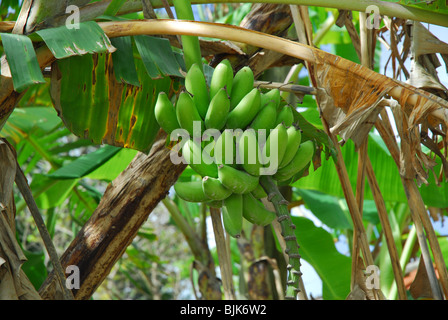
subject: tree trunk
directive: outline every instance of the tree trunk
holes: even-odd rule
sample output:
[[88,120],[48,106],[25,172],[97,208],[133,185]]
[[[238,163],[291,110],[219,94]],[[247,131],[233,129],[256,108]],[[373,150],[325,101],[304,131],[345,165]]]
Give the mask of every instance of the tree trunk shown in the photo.
[[[89,299],[108,274],[114,265],[135,237],[139,229],[159,202],[167,195],[171,187],[185,168],[185,165],[175,165],[171,162],[169,149],[165,147],[166,136],[162,131],[153,146],[149,155],[139,153],[130,164],[107,188],[96,210],[61,257],[61,263],[64,269],[71,265],[77,267],[79,271],[79,289],[72,289],[76,300]],[[61,299],[61,291],[58,285],[54,274],[50,273],[48,277],[41,287],[39,292],[43,299]]]

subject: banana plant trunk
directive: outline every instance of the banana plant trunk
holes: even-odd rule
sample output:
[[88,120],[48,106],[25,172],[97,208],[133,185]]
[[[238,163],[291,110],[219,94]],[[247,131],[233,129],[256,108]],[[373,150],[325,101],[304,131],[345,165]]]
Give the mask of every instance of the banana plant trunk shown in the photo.
[[[185,165],[174,165],[170,158],[170,150],[165,147],[166,135],[161,131],[149,154],[139,153],[130,164],[107,188],[96,210],[61,257],[61,263],[64,270],[71,266],[77,267],[67,270],[79,270],[79,288],[71,289],[76,300],[89,299],[109,273],[112,268],[135,237],[139,229],[159,202],[166,197],[171,187],[185,168]],[[38,292],[45,299],[62,299],[62,293],[54,273],[50,273]]]

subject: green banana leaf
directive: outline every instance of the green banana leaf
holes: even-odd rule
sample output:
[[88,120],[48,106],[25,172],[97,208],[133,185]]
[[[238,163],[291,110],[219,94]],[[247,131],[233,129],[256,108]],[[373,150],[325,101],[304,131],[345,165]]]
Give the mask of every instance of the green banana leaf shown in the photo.
[[111,39],[112,43],[117,49],[112,55],[114,71],[117,81],[122,83],[136,86],[140,85],[137,72],[135,66],[133,56],[132,37],[119,37]]
[[157,78],[163,75],[167,76],[168,75],[182,77],[180,71],[182,68],[177,61],[176,57],[175,57],[168,39],[154,37],[143,35],[133,37],[138,51],[149,74],[153,79]]
[[141,60],[135,58],[135,63],[140,85],[136,86],[118,83],[113,71],[112,59],[110,54],[98,54],[94,55],[76,56],[57,61],[59,76],[52,79],[52,97],[55,107],[67,128],[78,137],[89,139],[96,144],[104,144],[134,149],[144,152],[148,152],[160,127],[155,119],[154,112],[155,103],[158,92],[163,91],[168,93],[172,92],[172,84],[177,81],[167,77],[152,80],[148,75]]
[[76,55],[81,55],[104,52],[112,52],[116,50],[111,44],[109,39],[99,25],[93,21],[79,23],[79,28],[72,28],[70,29],[65,26],[54,28],[43,29],[30,36],[32,38],[37,38],[37,35],[42,39],[53,54],[58,59],[65,58]]
[[121,149],[117,147],[107,145],[102,147],[95,151],[85,155],[73,161],[46,176],[57,179],[72,179],[81,178],[90,173],[101,166],[118,153]]
[[[386,202],[400,202],[405,203],[407,200],[400,177],[398,169],[386,147],[380,137],[374,133],[369,134],[368,149],[368,153],[383,197]],[[337,172],[332,158],[322,161],[321,165],[316,171],[310,170],[311,174],[296,181],[293,186],[300,189],[305,189],[318,190],[327,194],[342,198],[344,197]],[[440,182],[440,186],[438,186],[432,173],[428,175],[428,185],[423,185],[419,188],[423,199],[426,205],[433,207],[444,208],[448,206],[448,186],[446,182]],[[341,149],[350,180],[353,190],[355,190],[357,175],[357,161],[358,155],[355,151],[354,145],[351,141],[347,141]],[[367,183],[366,182],[365,199],[373,200],[373,196]],[[440,167],[440,163],[435,167],[434,172],[439,172]]]
[[[39,174],[35,174],[32,181],[30,185],[31,190],[33,190],[33,194],[35,197],[36,203],[39,209],[47,209],[56,207],[62,205],[68,198],[68,196],[72,190],[78,183],[78,179],[57,180],[49,178]],[[36,198],[36,193],[38,195]]]
[[84,155],[73,161],[68,163],[57,170],[47,175],[48,177],[56,179],[77,179],[86,178],[98,180],[111,181],[115,179],[130,163],[137,153],[136,150],[120,148],[106,145],[88,154]]
[[448,3],[444,0],[417,1],[401,0],[385,0],[383,1],[388,2],[397,3],[404,6],[417,8],[433,12],[443,13],[444,14],[448,14]]
[[336,197],[313,190],[297,189],[296,192],[299,196],[301,196],[309,210],[311,210],[316,217],[323,223],[329,227],[333,229],[353,229],[350,221],[339,203],[340,199]]
[[[31,133],[36,130],[41,130],[47,132],[51,132],[61,125],[61,121],[54,109],[50,107],[45,107],[35,106],[37,107],[15,108],[9,117],[5,125],[1,131],[1,135],[7,137],[14,137],[14,131],[13,126],[21,130],[26,133]],[[21,139],[12,139],[17,142]]]
[[27,36],[5,33],[0,33],[0,35],[6,56],[13,81],[14,89],[15,91],[20,92],[37,83],[45,83],[45,80],[41,71],[32,42]]
[[44,251],[37,252],[33,252],[25,249],[22,249],[27,259],[25,263],[22,266],[22,270],[24,271],[36,290],[39,290],[40,286],[44,282],[46,278],[48,273],[47,268],[45,261],[46,255]]
[[129,164],[134,158],[137,154],[137,150],[127,149],[120,149],[120,151],[116,154],[108,161],[103,164],[99,167],[87,175],[86,178],[99,180],[110,181],[114,180],[124,169],[126,169]]
[[350,291],[351,265],[351,259],[337,251],[332,236],[322,228],[316,227],[312,221],[306,218],[293,216],[292,221],[296,227],[295,232],[299,246],[299,252],[302,258],[312,265],[322,281],[322,295],[324,300],[342,300],[346,298]]

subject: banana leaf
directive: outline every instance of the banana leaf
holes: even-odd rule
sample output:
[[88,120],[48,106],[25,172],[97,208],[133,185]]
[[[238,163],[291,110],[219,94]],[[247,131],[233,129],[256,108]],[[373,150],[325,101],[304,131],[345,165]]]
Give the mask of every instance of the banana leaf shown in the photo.
[[114,146],[129,148],[144,152],[148,152],[160,127],[154,117],[154,108],[158,92],[163,91],[168,93],[172,92],[174,80],[168,77],[153,79],[148,75],[142,61],[138,59],[134,59],[139,80],[139,86],[120,83],[116,80],[111,54],[103,53],[94,55],[76,56],[60,60],[53,64],[52,72],[51,93],[55,108],[66,126],[70,131],[79,137],[89,139],[96,144],[108,144]]
[[421,1],[398,0],[383,0],[386,2],[390,2],[397,3],[404,6],[413,8],[417,8],[425,10],[432,12],[436,12],[446,14],[448,14],[448,3],[444,0]]
[[8,63],[12,78],[15,91],[20,92],[37,83],[45,83],[45,80],[41,71],[32,42],[27,36],[14,34],[2,33],[0,35]]
[[[389,152],[380,137],[374,133],[369,134],[368,151],[377,180],[385,202],[398,202],[407,203],[406,197],[400,177],[399,171]],[[310,169],[311,174],[296,181],[293,186],[300,189],[318,190],[324,193],[334,196],[342,198],[344,197],[332,157],[328,160],[321,162],[321,166],[315,171]],[[444,208],[448,206],[448,187],[447,183],[443,181],[439,181],[439,177],[434,176],[440,171],[440,159],[436,159],[437,164],[434,168],[435,174],[430,174],[428,180],[428,185],[424,184],[419,187],[422,197],[426,205],[431,207]],[[357,173],[357,155],[353,141],[347,141],[341,149],[350,179],[351,185],[356,187]],[[373,200],[373,196],[367,183],[366,186],[365,199]]]
[[107,145],[95,151],[85,155],[75,160],[55,171],[46,176],[57,179],[73,179],[80,178],[88,174],[101,166],[118,153],[122,149],[115,147]]
[[180,72],[181,68],[176,59],[170,45],[169,40],[162,38],[153,37],[142,35],[133,37],[138,51],[148,72],[152,78],[157,78],[164,75],[169,75],[181,77],[183,76]]
[[109,39],[99,25],[93,21],[79,23],[79,28],[68,28],[65,26],[54,28],[43,29],[30,36],[31,38],[39,36],[45,43],[55,57],[55,58],[60,59],[76,55],[81,55],[104,52],[112,52],[116,50],[111,44]]

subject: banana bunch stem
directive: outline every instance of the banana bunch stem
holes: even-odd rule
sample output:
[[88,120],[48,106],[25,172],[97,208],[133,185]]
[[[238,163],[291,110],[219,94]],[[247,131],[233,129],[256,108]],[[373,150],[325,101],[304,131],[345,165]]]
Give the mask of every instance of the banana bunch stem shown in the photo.
[[282,231],[282,235],[286,244],[285,252],[289,258],[287,269],[288,273],[287,278],[287,283],[285,299],[295,300],[300,290],[299,288],[300,280],[302,274],[300,270],[301,263],[300,262],[299,246],[294,232],[295,226],[291,219],[289,210],[287,205],[288,203],[283,197],[271,176],[260,176],[260,184],[268,195],[268,199],[274,206],[278,222],[280,223]]

